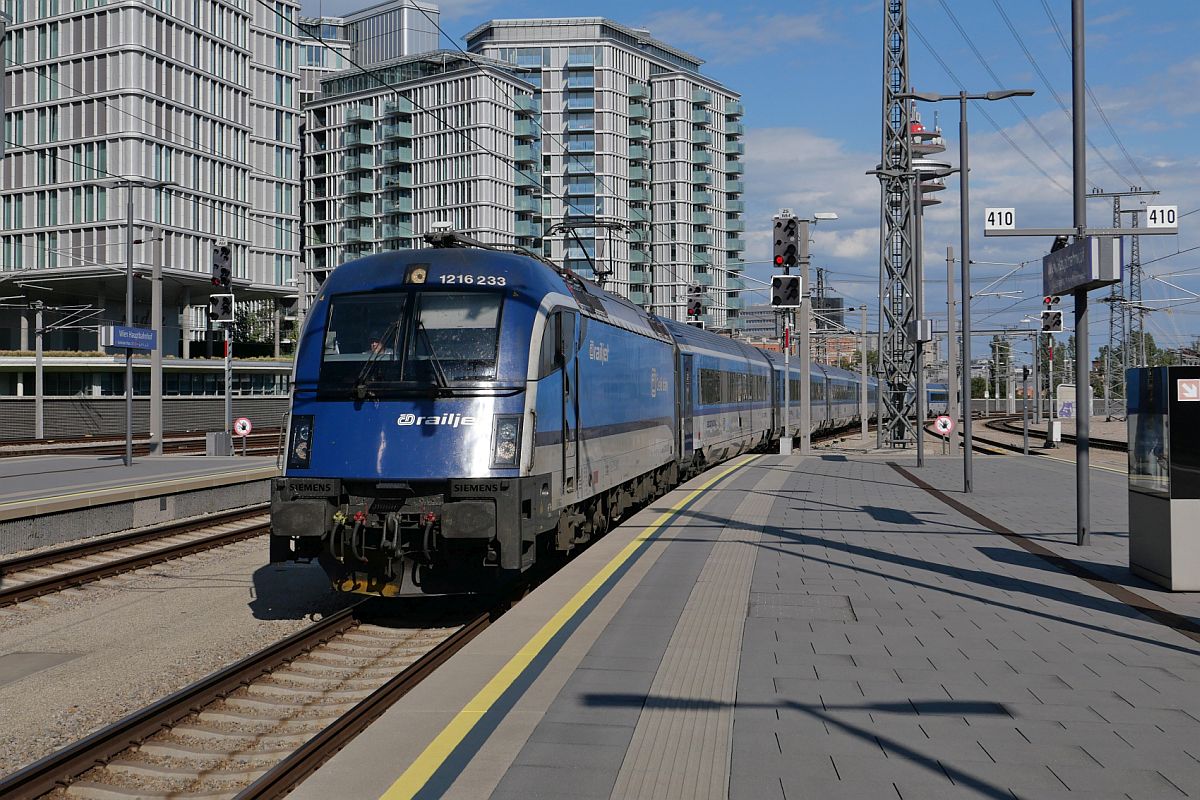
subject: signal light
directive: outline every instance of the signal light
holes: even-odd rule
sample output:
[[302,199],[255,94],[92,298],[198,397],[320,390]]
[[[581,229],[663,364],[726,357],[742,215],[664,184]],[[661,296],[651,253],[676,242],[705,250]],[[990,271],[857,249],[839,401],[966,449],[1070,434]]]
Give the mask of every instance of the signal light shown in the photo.
[[213,286],[228,290],[231,285],[231,247],[227,245],[215,245],[212,250],[211,275],[211,282]]
[[1063,311],[1059,310],[1044,310],[1041,314],[1041,331],[1044,333],[1060,333],[1064,331],[1063,320]]
[[801,306],[802,289],[800,276],[786,275],[774,275],[771,281],[771,306],[785,308],[795,308]]
[[215,294],[210,296],[209,301],[209,319],[213,322],[235,322],[235,315],[234,294]]
[[774,265],[790,268],[798,265],[799,239],[799,222],[793,217],[776,217],[774,224]]
[[1044,296],[1043,301],[1048,310],[1052,305],[1058,305],[1061,301],[1061,296]]

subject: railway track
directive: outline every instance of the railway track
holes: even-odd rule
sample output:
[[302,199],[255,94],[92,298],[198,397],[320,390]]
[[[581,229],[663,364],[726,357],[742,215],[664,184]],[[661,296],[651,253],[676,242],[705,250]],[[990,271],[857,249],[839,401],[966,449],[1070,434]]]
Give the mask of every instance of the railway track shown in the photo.
[[[33,455],[110,455],[123,454],[125,450],[124,439],[119,437],[80,437],[64,439],[33,439],[0,441],[0,458]],[[205,450],[205,439],[203,435],[185,433],[164,436],[163,454],[203,454]],[[279,445],[279,429],[267,429],[251,434],[247,439],[247,453],[257,455],[275,455]],[[150,452],[148,440],[144,437],[133,440],[134,455],[146,455]],[[235,451],[241,453],[241,442],[235,440]]]
[[268,503],[253,506],[199,519],[161,525],[95,541],[87,541],[52,550],[0,561],[0,607],[96,581],[103,578],[265,534],[269,530]]
[[[1021,417],[1005,417],[987,422],[985,426],[990,429],[1009,434],[1022,435],[1023,431]],[[1128,451],[1127,443],[1123,441],[1089,437],[1089,446],[1096,448],[1124,452]],[[1044,441],[1046,437],[1046,432],[1030,427],[1030,438]],[[1063,443],[1074,444],[1076,436],[1064,432],[1062,436]]]
[[268,798],[283,796],[480,632],[501,609],[478,613],[478,604],[460,602],[454,610],[436,603],[413,603],[402,625],[373,623],[368,600],[329,617],[1,780],[0,796],[7,798],[65,797],[70,798],[166,798],[182,796]]

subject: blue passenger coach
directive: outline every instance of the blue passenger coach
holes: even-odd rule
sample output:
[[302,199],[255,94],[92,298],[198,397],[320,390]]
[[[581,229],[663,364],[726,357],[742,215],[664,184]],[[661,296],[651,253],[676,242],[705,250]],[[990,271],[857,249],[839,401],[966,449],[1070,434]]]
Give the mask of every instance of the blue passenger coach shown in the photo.
[[[781,360],[725,337],[661,319],[546,262],[493,250],[454,246],[380,254],[342,265],[329,276],[309,312],[298,351],[284,475],[273,486],[271,560],[318,559],[337,590],[387,596],[485,590],[533,565],[541,553],[569,550],[599,535],[631,509],[705,466],[775,440],[782,434]],[[829,409],[814,409],[813,430],[827,426]],[[799,415],[794,406],[789,427],[794,434]]]

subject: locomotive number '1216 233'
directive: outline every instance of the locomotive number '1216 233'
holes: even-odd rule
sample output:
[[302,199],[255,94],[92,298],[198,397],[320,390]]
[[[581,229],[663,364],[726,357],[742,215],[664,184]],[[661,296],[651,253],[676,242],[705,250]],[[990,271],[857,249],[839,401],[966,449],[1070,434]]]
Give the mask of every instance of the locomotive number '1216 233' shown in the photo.
[[506,285],[506,276],[458,274],[440,276],[440,283],[445,284],[480,285],[502,286]]

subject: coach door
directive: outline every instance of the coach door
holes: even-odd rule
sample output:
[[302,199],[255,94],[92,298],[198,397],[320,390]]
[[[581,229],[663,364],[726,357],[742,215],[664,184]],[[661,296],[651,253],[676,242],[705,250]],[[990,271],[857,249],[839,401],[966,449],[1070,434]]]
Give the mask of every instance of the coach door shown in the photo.
[[555,315],[559,325],[558,331],[559,363],[563,364],[562,423],[562,460],[563,490],[565,494],[573,494],[577,488],[578,466],[579,407],[578,380],[579,373],[576,342],[576,313],[567,311],[562,311]]

